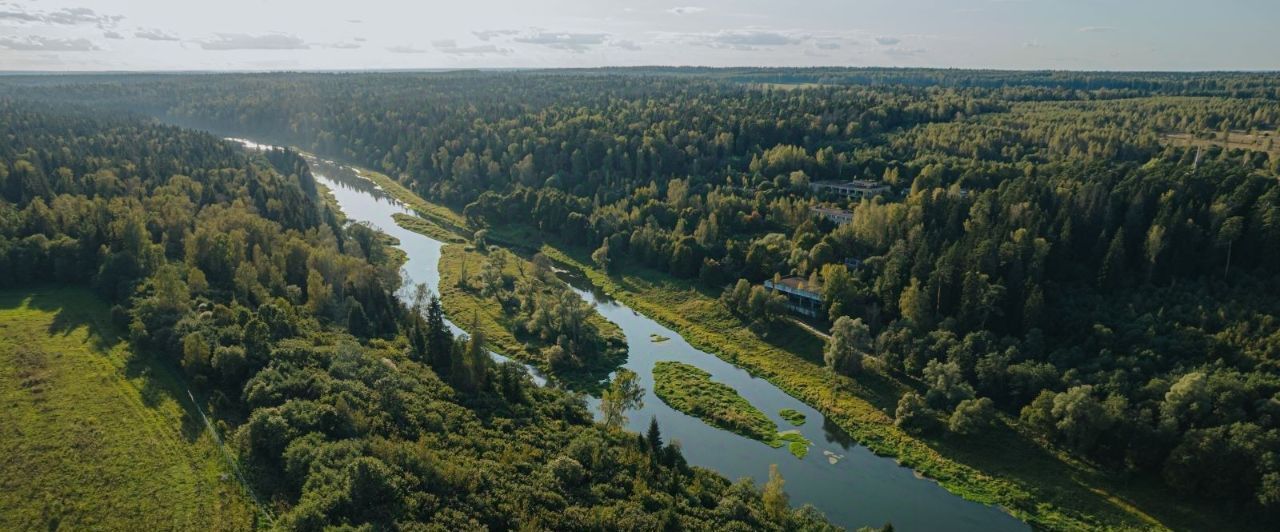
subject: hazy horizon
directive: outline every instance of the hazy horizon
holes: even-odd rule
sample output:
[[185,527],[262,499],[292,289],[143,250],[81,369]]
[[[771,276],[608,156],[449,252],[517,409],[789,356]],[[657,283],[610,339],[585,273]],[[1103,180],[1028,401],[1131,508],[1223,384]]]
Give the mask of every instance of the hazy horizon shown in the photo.
[[819,0],[782,4],[774,2],[683,1],[646,5],[640,2],[559,0],[549,2],[481,1],[440,5],[404,5],[388,0],[351,3],[291,0],[228,0],[220,2],[165,2],[158,0],[0,0],[0,72],[99,72],[346,71],[580,68],[650,66],[761,67],[876,67],[1099,71],[1280,71],[1280,42],[1271,26],[1280,18],[1280,5],[1259,0],[1233,0],[1210,6],[1205,2],[1140,0],[961,0],[855,1]]

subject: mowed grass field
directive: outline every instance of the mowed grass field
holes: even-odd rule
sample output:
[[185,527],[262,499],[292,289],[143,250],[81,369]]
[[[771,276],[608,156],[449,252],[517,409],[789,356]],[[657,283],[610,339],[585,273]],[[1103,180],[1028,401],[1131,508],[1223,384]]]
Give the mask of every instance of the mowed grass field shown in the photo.
[[244,530],[254,528],[254,507],[243,493],[198,414],[193,411],[185,388],[170,369],[135,357],[110,324],[108,306],[84,289],[52,287],[0,292],[0,530]]

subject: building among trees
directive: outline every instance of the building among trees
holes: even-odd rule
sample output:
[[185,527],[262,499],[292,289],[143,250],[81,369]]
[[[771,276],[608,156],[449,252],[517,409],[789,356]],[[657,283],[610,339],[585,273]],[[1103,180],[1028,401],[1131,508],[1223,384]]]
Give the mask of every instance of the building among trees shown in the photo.
[[814,192],[831,194],[845,199],[857,199],[870,198],[887,193],[891,190],[890,186],[881,182],[869,180],[852,180],[847,182],[833,181],[820,181],[811,183],[810,187]]
[[852,212],[845,210],[826,207],[812,207],[811,211],[814,215],[830,221],[838,225],[844,225],[851,222],[853,217]]
[[814,318],[820,317],[822,311],[822,303],[821,286],[810,283],[802,277],[792,276],[773,281],[768,279],[764,283],[765,288],[782,294],[787,297],[787,309],[794,313]]

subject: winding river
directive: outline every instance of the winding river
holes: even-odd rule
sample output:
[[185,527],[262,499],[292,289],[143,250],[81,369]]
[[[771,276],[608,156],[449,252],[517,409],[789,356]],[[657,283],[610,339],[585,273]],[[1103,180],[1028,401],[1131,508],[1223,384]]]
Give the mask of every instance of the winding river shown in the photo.
[[[1027,525],[998,508],[964,500],[889,458],[877,456],[858,444],[816,410],[780,390],[765,380],[690,345],[676,332],[603,295],[579,278],[566,278],[574,290],[606,318],[622,327],[630,349],[625,367],[638,373],[645,392],[643,408],[628,412],[628,429],[643,433],[652,415],[657,418],[667,441],[678,440],[689,463],[712,469],[731,479],[750,477],[760,486],[766,480],[770,463],[778,465],[793,505],[812,504],[833,522],[850,529],[892,523],[897,530],[1014,531],[1030,530]],[[711,374],[713,379],[730,386],[776,422],[780,430],[796,428],[813,443],[806,458],[798,460],[784,448],[772,448],[760,442],[712,427],[696,418],[674,410],[654,395],[653,364],[665,360],[676,360],[699,367]],[[403,270],[405,286],[401,297],[409,297],[413,283],[437,284],[440,277],[438,265],[444,243],[397,226],[391,214],[413,212],[347,166],[308,157],[315,178],[330,189],[348,219],[369,223],[398,239],[408,258]],[[777,413],[786,407],[804,413],[808,422],[794,428]],[[669,339],[658,343],[651,340],[652,334]],[[597,400],[588,398],[594,412]],[[456,333],[462,330],[450,323]],[[534,372],[537,381],[546,382]]]

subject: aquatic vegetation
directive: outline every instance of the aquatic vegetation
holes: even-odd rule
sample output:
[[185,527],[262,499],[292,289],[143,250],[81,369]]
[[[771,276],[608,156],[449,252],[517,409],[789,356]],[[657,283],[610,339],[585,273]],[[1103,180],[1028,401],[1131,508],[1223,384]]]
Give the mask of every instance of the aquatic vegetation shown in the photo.
[[779,415],[794,426],[803,426],[806,422],[806,416],[794,409],[787,408],[779,411]]

